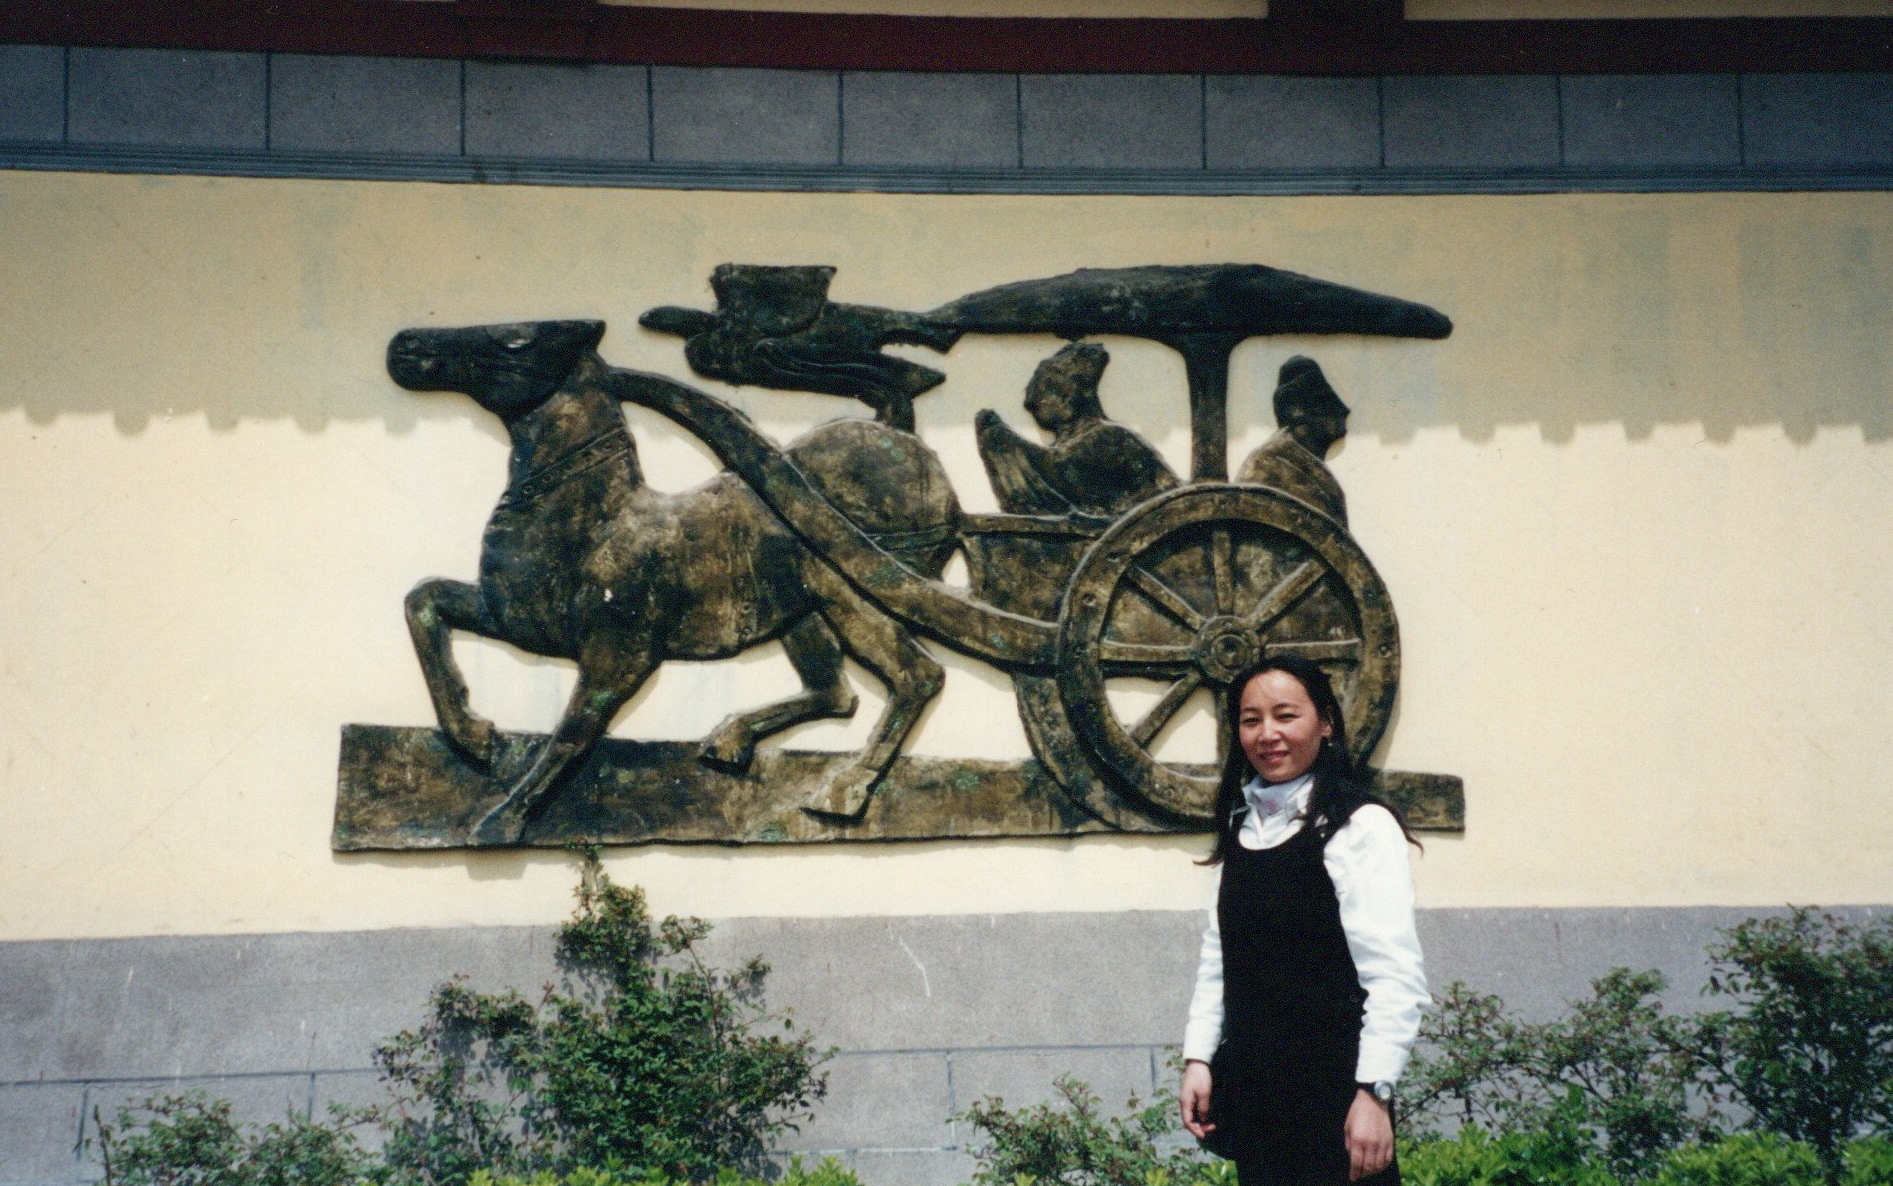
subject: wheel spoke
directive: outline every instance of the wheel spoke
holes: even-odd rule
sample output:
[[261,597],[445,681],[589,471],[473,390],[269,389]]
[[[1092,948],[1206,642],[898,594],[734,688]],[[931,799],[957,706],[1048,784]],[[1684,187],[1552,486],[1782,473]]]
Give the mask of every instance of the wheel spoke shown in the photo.
[[1218,614],[1233,614],[1235,607],[1235,569],[1232,538],[1228,526],[1219,524],[1212,529],[1210,552],[1216,601],[1215,609]]
[[1200,630],[1206,619],[1183,598],[1155,575],[1140,565],[1132,564],[1125,575],[1129,584],[1160,610],[1191,631]]
[[1356,638],[1337,640],[1315,640],[1268,643],[1264,649],[1267,654],[1293,654],[1318,663],[1326,662],[1354,665],[1360,662],[1361,639]]
[[1297,602],[1314,588],[1326,574],[1326,569],[1316,561],[1308,560],[1303,562],[1267,592],[1246,619],[1247,624],[1258,631],[1265,631],[1276,620],[1288,612]]
[[1174,717],[1202,682],[1201,675],[1191,670],[1177,680],[1145,714],[1130,731],[1131,738],[1139,746],[1146,749],[1155,737]]
[[1108,677],[1126,676],[1156,678],[1166,677],[1174,678],[1194,666],[1193,651],[1186,646],[1129,643],[1106,639],[1097,649],[1097,663]]

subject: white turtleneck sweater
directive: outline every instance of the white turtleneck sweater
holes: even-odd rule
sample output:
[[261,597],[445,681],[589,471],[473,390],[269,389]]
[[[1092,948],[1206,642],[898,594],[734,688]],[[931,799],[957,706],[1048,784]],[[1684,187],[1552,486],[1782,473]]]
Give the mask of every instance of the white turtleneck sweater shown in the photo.
[[[1355,1078],[1359,1082],[1395,1081],[1405,1067],[1428,996],[1415,924],[1415,908],[1406,841],[1392,814],[1375,804],[1359,808],[1324,847],[1323,862],[1336,890],[1344,936],[1367,997]],[[1272,786],[1254,778],[1243,789],[1248,812],[1237,835],[1246,849],[1270,849],[1286,841],[1304,826],[1299,818],[1313,789],[1311,774]],[[1185,1059],[1208,1061],[1221,1040],[1224,1020],[1222,943],[1214,903],[1200,951],[1197,979],[1184,1038]]]

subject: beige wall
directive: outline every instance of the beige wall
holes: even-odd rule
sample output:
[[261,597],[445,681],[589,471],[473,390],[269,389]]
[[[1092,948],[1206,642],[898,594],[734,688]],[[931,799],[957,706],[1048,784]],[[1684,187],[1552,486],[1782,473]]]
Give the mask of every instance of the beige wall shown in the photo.
[[[1092,266],[1244,259],[1435,304],[1459,326],[1447,342],[1262,338],[1238,353],[1231,415],[1236,458],[1266,436],[1273,369],[1293,351],[1313,353],[1357,411],[1336,458],[1359,538],[1394,593],[1407,667],[1385,764],[1466,777],[1468,832],[1432,839],[1416,870],[1424,906],[1748,904],[1893,901],[1885,771],[1892,765],[1893,415],[1888,399],[1893,196],[1861,195],[1182,199],[766,195],[0,173],[0,785],[0,938],[531,922],[563,916],[572,878],[560,854],[330,854],[327,844],[342,723],[428,723],[431,714],[401,620],[400,597],[423,576],[472,576],[483,518],[503,484],[504,437],[463,398],[402,393],[381,370],[386,337],[407,325],[591,315],[609,319],[608,359],[687,378],[677,341],[640,331],[635,315],[660,302],[708,306],[707,272],[722,261],[836,263],[836,299],[919,309],[994,283]],[[613,853],[613,871],[647,886],[658,908],[717,916],[1188,908],[1208,892],[1195,839],[1055,841]],[[981,339],[947,356],[948,384],[920,401],[921,424],[973,509],[993,506],[971,442],[974,411],[993,406],[1024,430],[1020,387],[1052,341]],[[733,663],[667,667],[617,726],[626,737],[695,737],[730,707],[786,692],[793,676],[774,649]],[[1004,675],[946,655],[950,684],[910,747],[928,755],[1025,756]],[[1181,365],[1161,347],[1113,340],[1104,401],[1186,467]],[[563,666],[465,643],[476,700],[511,728],[549,725],[570,679]],[[633,414],[653,484],[679,489],[712,472],[703,450],[651,415]],[[858,406],[823,397],[744,391],[734,398],[780,436]],[[864,723],[803,728],[793,745],[844,747]]]

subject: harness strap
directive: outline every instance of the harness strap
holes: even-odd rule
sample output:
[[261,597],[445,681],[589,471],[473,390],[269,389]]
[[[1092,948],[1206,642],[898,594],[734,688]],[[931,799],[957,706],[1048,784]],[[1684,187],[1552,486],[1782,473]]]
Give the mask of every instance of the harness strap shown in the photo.
[[912,550],[934,548],[959,537],[954,524],[944,524],[924,529],[904,532],[875,532],[865,533],[884,550]]
[[620,428],[607,428],[577,448],[548,466],[529,473],[527,477],[509,486],[501,501],[501,506],[518,506],[531,502],[588,471],[625,455],[632,447],[631,438]]

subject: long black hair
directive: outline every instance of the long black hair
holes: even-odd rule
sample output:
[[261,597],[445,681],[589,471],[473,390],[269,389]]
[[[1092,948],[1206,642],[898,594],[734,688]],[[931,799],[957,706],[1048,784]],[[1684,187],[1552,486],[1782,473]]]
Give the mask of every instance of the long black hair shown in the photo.
[[1344,713],[1328,675],[1312,660],[1286,653],[1266,656],[1237,675],[1225,700],[1223,726],[1228,748],[1222,767],[1215,808],[1215,847],[1202,864],[1219,865],[1237,842],[1237,809],[1244,803],[1242,789],[1257,773],[1239,742],[1242,694],[1254,678],[1275,670],[1295,678],[1307,693],[1321,721],[1330,727],[1330,735],[1323,739],[1309,773],[1313,774],[1313,789],[1301,818],[1324,845],[1361,805],[1373,804],[1383,807],[1393,816],[1409,843],[1419,845],[1398,810],[1365,788],[1367,779],[1350,756]]

